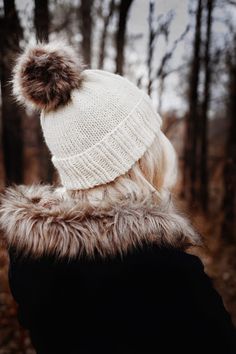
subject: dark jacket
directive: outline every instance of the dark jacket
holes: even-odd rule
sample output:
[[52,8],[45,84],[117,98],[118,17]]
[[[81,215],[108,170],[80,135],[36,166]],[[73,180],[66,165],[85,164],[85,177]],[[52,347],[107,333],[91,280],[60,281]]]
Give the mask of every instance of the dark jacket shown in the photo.
[[[10,258],[9,279],[12,293],[19,306],[18,314],[21,325],[29,330],[32,342],[38,354],[137,354],[202,353],[231,354],[235,353],[235,332],[229,316],[224,307],[221,298],[213,288],[211,282],[204,272],[203,265],[197,257],[185,253],[183,249],[189,240],[183,229],[191,233],[192,240],[198,241],[187,221],[173,210],[156,209],[150,201],[124,204],[104,210],[92,210],[67,200],[62,200],[52,192],[44,187],[39,187],[33,191],[20,187],[8,191],[2,202],[0,221],[8,242]],[[157,234],[153,234],[153,226]],[[69,236],[70,244],[66,243]]]

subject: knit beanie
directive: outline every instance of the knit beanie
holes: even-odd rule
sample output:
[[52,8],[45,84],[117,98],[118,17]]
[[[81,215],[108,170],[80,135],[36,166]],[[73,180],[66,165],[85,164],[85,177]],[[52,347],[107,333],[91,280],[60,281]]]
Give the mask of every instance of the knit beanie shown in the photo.
[[70,190],[86,189],[111,182],[128,171],[144,154],[153,142],[155,137],[160,132],[161,118],[156,112],[148,95],[126,79],[118,75],[101,70],[84,70],[73,49],[60,42],[45,44],[38,44],[32,47],[28,47],[18,58],[13,74],[13,92],[19,102],[38,108],[41,112],[40,120],[45,140],[52,155],[52,162],[58,171],[63,186]]

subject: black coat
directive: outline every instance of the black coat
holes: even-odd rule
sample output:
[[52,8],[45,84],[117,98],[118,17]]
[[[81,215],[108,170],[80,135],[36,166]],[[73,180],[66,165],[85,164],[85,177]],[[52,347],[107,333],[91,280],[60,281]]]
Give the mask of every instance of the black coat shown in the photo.
[[[43,187],[38,187],[35,193],[22,187],[7,192],[0,211],[0,223],[9,245],[10,262],[9,280],[12,293],[19,306],[18,314],[21,325],[29,330],[33,345],[39,354],[171,354],[175,353],[190,354],[236,354],[235,333],[231,320],[211,282],[204,272],[203,265],[197,257],[184,253],[183,248],[187,241],[197,242],[197,238],[187,221],[172,209],[158,208],[149,201],[145,202],[123,204],[106,210],[91,210],[71,201],[63,201]],[[45,203],[44,194],[51,202]]]
[[87,354],[94,353],[131,354],[204,353],[235,354],[234,331],[229,317],[219,296],[213,288],[209,279],[204,273],[202,264],[197,258],[174,249],[162,248],[150,245],[130,252],[125,256],[108,259],[97,258],[92,260],[85,259],[58,262],[47,256],[35,261],[26,258],[19,260],[11,251],[10,282],[11,290],[19,306],[19,319],[22,326],[29,329],[33,344],[39,354]]

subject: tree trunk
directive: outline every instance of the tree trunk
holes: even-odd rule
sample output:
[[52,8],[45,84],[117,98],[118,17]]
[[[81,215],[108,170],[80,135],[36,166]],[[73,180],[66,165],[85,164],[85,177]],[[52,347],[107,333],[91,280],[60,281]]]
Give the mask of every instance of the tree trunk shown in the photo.
[[151,0],[149,2],[149,14],[148,18],[149,32],[148,51],[147,68],[148,66],[148,87],[147,89],[148,95],[151,95],[153,79],[152,81],[152,65],[153,55],[154,45],[155,33],[153,27],[153,20],[155,7],[155,3]]
[[159,79],[160,80],[158,90],[157,89],[158,95],[158,113],[161,114],[162,112],[162,106],[163,96],[165,85],[165,76],[166,75],[162,74]]
[[211,56],[210,49],[211,45],[212,23],[212,14],[213,10],[214,0],[207,0],[207,18],[206,39],[204,59],[204,69],[205,75],[204,90],[204,94],[201,113],[200,126],[200,164],[199,168],[200,174],[200,201],[202,209],[206,212],[208,209],[208,115],[210,99],[211,72]]
[[234,41],[234,47],[233,49],[234,53],[230,54],[229,63],[229,91],[228,112],[229,126],[227,142],[226,149],[226,153],[224,169],[223,173],[224,185],[224,195],[222,205],[222,209],[224,216],[222,227],[222,238],[229,242],[236,242],[236,224],[235,220],[236,214],[235,207],[236,209],[236,138],[236,121],[235,117],[236,107],[236,35]]
[[187,196],[190,200],[193,206],[196,200],[196,185],[197,158],[198,160],[197,151],[197,137],[198,129],[199,107],[199,98],[198,91],[200,68],[200,59],[201,37],[202,8],[202,0],[198,0],[198,4],[196,13],[194,42],[192,60],[191,64],[190,73],[189,102],[189,112],[186,121],[185,148],[185,161],[184,172],[186,175],[184,179],[186,181],[186,185],[184,187],[187,191]]
[[0,47],[1,57],[0,61],[1,69],[1,82],[2,104],[2,129],[3,151],[3,157],[5,173],[6,184],[19,183],[23,183],[23,148],[22,125],[22,111],[18,106],[12,97],[11,86],[9,83],[12,73],[12,69],[16,55],[19,51],[19,41],[22,37],[23,33],[15,6],[14,0],[4,0],[4,15],[1,19],[0,42]]
[[[50,18],[49,13],[49,9],[48,0],[35,0],[34,20],[36,35],[37,40],[42,41],[48,42],[49,36]],[[48,149],[44,141],[41,129],[39,117],[34,117],[38,120],[37,131],[37,136],[39,151],[40,175],[40,179],[45,183],[52,183],[53,179],[53,173],[54,169],[51,160],[50,154]]]
[[81,50],[83,55],[84,62],[89,68],[91,65],[91,58],[92,36],[92,24],[93,26],[92,17],[92,12],[93,0],[81,0],[81,4],[79,10],[79,19],[80,29],[82,36]]
[[101,36],[100,47],[99,59],[99,63],[98,65],[99,69],[103,69],[104,60],[105,56],[105,47],[107,36],[107,32],[110,20],[113,14],[115,6],[115,0],[111,0],[110,3],[109,7],[109,11],[107,15],[104,20],[104,24],[103,29]]
[[49,14],[48,0],[35,0],[34,20],[34,23],[36,32],[36,36],[37,40],[41,41],[45,41],[48,42],[49,36],[49,25],[50,21]]
[[125,42],[126,30],[128,14],[130,8],[133,1],[134,0],[122,0],[120,1],[119,10],[119,18],[118,29],[116,35],[116,48],[117,52],[116,63],[116,73],[120,74],[121,75],[123,74],[124,62],[124,54]]

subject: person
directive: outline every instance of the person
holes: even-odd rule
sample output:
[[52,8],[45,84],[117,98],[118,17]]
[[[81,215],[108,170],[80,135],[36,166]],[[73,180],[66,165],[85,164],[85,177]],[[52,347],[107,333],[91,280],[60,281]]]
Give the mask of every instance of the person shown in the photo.
[[18,306],[19,323],[29,331],[32,343],[38,354],[118,354],[219,353],[224,354],[235,353],[235,332],[228,313],[206,274],[200,260],[187,252],[190,247],[202,245],[201,237],[194,229],[188,219],[175,208],[171,195],[177,176],[177,167],[175,151],[170,142],[161,130],[161,119],[153,107],[149,97],[125,78],[105,71],[84,69],[73,50],[60,41],[28,47],[17,61],[13,76],[13,93],[20,102],[41,110],[41,124],[46,143],[52,155],[52,161],[59,175],[61,184],[57,186],[40,185],[11,187],[7,189],[1,199],[0,222],[9,251],[10,262],[9,273],[10,288]]

